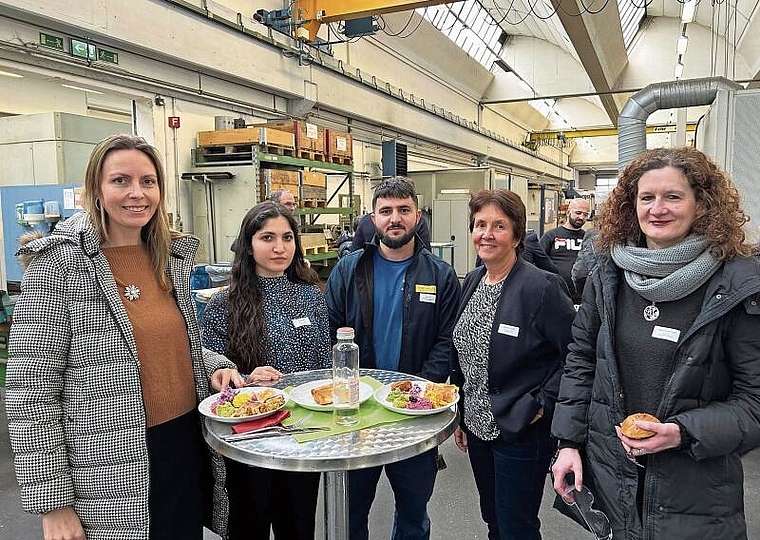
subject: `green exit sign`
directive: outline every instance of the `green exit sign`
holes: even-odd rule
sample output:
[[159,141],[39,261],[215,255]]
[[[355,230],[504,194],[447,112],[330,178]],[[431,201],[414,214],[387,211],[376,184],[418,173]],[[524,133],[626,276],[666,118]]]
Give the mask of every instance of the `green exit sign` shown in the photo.
[[102,61],[111,63],[118,64],[118,53],[111,51],[98,48],[98,59]]
[[70,54],[73,56],[90,60],[97,60],[97,49],[95,45],[84,41],[73,38],[70,39]]
[[64,41],[62,37],[55,36],[44,33],[39,33],[39,41],[41,45],[51,48],[63,51],[64,49]]

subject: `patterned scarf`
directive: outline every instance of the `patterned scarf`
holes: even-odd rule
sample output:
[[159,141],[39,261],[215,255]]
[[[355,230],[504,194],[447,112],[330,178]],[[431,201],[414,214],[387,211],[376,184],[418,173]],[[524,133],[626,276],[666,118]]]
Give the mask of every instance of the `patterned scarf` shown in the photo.
[[652,249],[619,245],[613,246],[611,252],[612,258],[616,265],[624,270],[625,279],[629,286],[645,299],[652,302],[674,301],[683,298],[703,285],[721,265],[721,261],[713,257],[706,248],[707,242],[703,237],[696,235],[689,235],[676,245],[661,249]]

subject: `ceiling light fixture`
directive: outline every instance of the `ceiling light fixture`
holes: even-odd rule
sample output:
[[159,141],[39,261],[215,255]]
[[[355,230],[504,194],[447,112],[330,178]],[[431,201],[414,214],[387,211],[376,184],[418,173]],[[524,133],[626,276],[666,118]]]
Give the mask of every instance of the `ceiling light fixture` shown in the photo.
[[683,74],[684,65],[680,62],[675,63],[674,75],[676,79],[680,79]]
[[87,88],[77,86],[68,84],[62,84],[61,86],[68,88],[77,90],[89,93],[99,94],[103,94],[103,92]]
[[678,38],[677,43],[677,52],[680,56],[681,55],[685,54],[688,44],[688,37],[684,35],[682,35]]
[[681,19],[682,23],[690,23],[693,21],[697,4],[697,0],[686,0],[683,4],[683,9]]
[[0,70],[0,76],[4,76],[14,78],[23,78],[23,75],[18,74],[10,72],[8,72]]

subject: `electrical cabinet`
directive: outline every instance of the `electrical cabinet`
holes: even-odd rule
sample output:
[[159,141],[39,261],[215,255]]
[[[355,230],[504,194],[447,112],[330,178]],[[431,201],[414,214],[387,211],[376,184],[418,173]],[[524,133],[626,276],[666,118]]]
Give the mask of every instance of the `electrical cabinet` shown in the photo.
[[454,269],[459,277],[464,277],[468,271],[474,267],[475,256],[469,231],[469,199],[438,199],[433,201],[432,226],[432,242],[454,243]]

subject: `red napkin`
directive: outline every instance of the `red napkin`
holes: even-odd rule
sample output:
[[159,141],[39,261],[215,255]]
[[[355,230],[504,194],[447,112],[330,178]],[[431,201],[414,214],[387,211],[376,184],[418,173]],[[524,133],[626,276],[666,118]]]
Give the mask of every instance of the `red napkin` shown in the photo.
[[282,421],[290,416],[290,411],[286,409],[282,409],[269,416],[237,424],[232,427],[233,432],[238,434],[245,433],[273,426],[278,424]]

